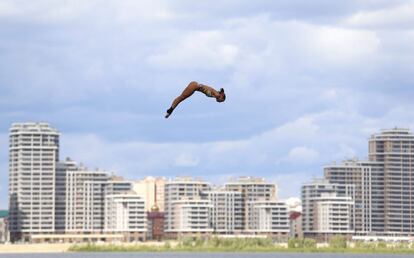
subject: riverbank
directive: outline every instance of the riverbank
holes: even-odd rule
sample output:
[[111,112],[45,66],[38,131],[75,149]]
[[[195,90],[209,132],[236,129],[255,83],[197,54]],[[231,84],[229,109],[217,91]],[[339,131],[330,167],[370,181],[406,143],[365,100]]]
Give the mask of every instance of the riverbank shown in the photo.
[[361,254],[409,254],[414,255],[414,249],[411,245],[401,244],[387,246],[382,243],[361,243],[355,244],[350,247],[345,246],[341,247],[330,246],[317,247],[316,243],[311,241],[303,241],[304,245],[299,245],[275,244],[270,240],[266,239],[213,239],[209,240],[195,239],[185,239],[179,242],[172,243],[168,241],[158,245],[110,244],[87,244],[75,245],[69,248],[69,251],[76,252],[231,252],[268,253],[272,252],[283,253],[338,253]]
[[24,253],[57,253],[68,252],[69,248],[74,245],[72,244],[0,244],[0,254]]
[[[0,244],[0,254],[25,253],[61,253],[75,251],[72,250],[75,246],[81,248],[88,248],[92,246],[97,246],[101,247],[105,250],[105,246],[111,246],[111,244],[102,243],[98,244],[80,244],[76,245],[69,243],[43,243],[39,244]],[[144,249],[150,247],[156,249],[164,245],[164,242],[155,242],[147,241],[149,242],[127,243],[123,243],[117,244],[121,248],[128,249],[132,247]],[[179,243],[176,241],[171,243],[173,247]]]
[[327,248],[298,248],[296,249],[276,247],[270,248],[204,248],[200,247],[194,248],[183,247],[171,248],[144,246],[133,246],[111,245],[89,246],[73,246],[68,250],[72,252],[214,252],[223,253],[227,252],[254,253],[273,253],[271,252],[280,253],[332,253],[365,254],[401,254],[414,255],[414,250],[406,249],[386,249],[382,248],[374,249],[348,248],[343,249]]
[[181,241],[149,242],[127,243],[108,244],[110,243],[82,244],[13,244],[0,245],[0,254],[23,253],[53,253],[76,252],[212,252],[269,253],[273,252],[278,253],[333,253],[366,254],[407,254],[414,255],[414,247],[406,244],[393,244],[388,246],[384,243],[363,243],[353,244],[347,247],[330,247],[326,244],[317,246],[312,243],[304,241],[304,245],[289,246],[285,243],[275,244],[270,241],[261,239],[242,240],[238,239],[229,240],[215,239],[207,241],[200,239],[193,240],[185,239]]

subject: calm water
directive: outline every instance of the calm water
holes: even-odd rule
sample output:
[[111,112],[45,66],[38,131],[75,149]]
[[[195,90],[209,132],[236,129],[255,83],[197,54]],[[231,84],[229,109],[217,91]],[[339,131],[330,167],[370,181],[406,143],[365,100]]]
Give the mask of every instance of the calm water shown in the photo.
[[0,258],[72,258],[146,258],[216,258],[285,258],[337,258],[343,257],[356,258],[400,258],[412,257],[412,255],[391,255],[365,254],[361,255],[357,254],[297,254],[291,253],[271,254],[241,253],[237,254],[225,253],[66,253],[62,254],[0,254]]

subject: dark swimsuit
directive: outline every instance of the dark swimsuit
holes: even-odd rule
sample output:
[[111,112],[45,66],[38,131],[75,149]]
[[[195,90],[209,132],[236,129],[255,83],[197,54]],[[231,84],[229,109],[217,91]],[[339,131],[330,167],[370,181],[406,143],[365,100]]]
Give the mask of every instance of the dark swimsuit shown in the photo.
[[199,91],[203,93],[208,97],[213,97],[211,90],[204,86],[205,85],[199,84],[199,88],[198,86],[197,91]]

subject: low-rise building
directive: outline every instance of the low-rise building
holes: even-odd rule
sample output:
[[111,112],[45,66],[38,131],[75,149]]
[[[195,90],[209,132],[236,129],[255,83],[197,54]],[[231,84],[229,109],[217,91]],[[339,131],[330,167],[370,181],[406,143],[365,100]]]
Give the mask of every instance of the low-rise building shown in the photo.
[[155,205],[147,215],[148,217],[148,222],[147,239],[161,241],[164,236],[164,226],[165,216],[164,212],[163,212],[158,209],[160,208]]
[[8,229],[8,212],[6,211],[0,211],[0,243],[4,243],[8,241],[9,236]]
[[290,238],[303,238],[302,221],[301,212],[293,211],[291,211],[289,215],[290,225]]

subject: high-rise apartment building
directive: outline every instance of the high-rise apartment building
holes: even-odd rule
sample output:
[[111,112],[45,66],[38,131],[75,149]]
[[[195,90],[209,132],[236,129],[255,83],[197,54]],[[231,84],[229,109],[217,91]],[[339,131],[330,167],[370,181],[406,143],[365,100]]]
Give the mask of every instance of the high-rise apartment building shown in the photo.
[[213,206],[209,200],[203,199],[200,197],[194,197],[190,198],[183,198],[172,202],[173,212],[173,229],[168,232],[173,232],[178,235],[193,235],[213,233],[213,229],[210,222],[210,212]]
[[414,135],[407,129],[402,129],[396,128],[389,130],[383,130],[381,133],[372,135],[369,141],[369,161],[364,161],[350,160],[338,165],[337,164],[329,165],[324,168],[325,178],[332,183],[339,184],[355,184],[355,235],[411,236],[414,235],[414,195]]
[[119,176],[115,176],[111,175],[113,176],[109,176],[108,181],[105,183],[104,188],[104,192],[105,196],[128,192],[132,193],[133,186],[133,182],[131,181],[124,180],[124,178]]
[[243,224],[243,210],[242,208],[243,200],[241,192],[231,191],[226,191],[223,189],[214,189],[216,190],[206,191],[202,193],[203,198],[210,201],[212,206],[210,210],[210,223],[215,233],[222,234],[228,234],[241,233]]
[[402,129],[396,128],[389,130],[383,130],[381,133],[372,135],[369,141],[369,160],[375,162],[379,162],[383,164],[383,178],[381,178],[380,183],[383,184],[383,201],[374,204],[383,207],[384,229],[385,234],[396,235],[414,235],[414,135],[407,129]]
[[354,200],[355,198],[355,186],[351,184],[333,184],[326,180],[319,180],[315,179],[313,182],[302,185],[302,223],[303,233],[305,237],[312,237],[321,240],[326,240],[336,234],[346,235],[349,237],[355,232],[354,228],[355,222]]
[[225,184],[225,189],[228,191],[234,191],[242,193],[242,205],[243,213],[242,226],[244,231],[249,231],[255,228],[254,227],[252,217],[253,205],[255,201],[277,201],[277,188],[275,184],[266,182],[264,178],[248,177],[238,177],[240,178],[230,179],[230,181]]
[[74,171],[78,170],[78,164],[74,161],[68,158],[64,161],[57,162],[56,176],[55,185],[55,233],[64,233],[66,229],[66,222],[67,216],[66,212],[67,202],[66,196],[67,186],[66,182],[67,176],[68,171]]
[[67,171],[66,190],[66,223],[65,232],[76,232],[81,233],[85,232],[92,233],[90,232],[99,233],[104,229],[104,209],[105,187],[109,179],[108,173],[104,171],[91,171],[84,167],[80,167],[77,171]]
[[288,207],[286,203],[281,201],[254,201],[252,204],[252,210],[251,221],[252,229],[249,230],[253,233],[264,234],[281,239],[283,238],[287,240],[289,236],[290,229],[289,212]]
[[196,180],[192,178],[180,178],[170,181],[165,184],[165,232],[167,236],[203,234],[209,234],[211,233],[225,235],[242,234],[248,234],[253,235],[257,234],[266,235],[280,239],[288,237],[290,225],[289,222],[289,212],[287,204],[281,201],[277,201],[276,189],[276,185],[268,182],[261,178],[247,177],[243,177],[226,183],[225,188],[219,188],[211,189],[210,184],[200,180]]
[[146,209],[149,213],[154,207],[157,207],[159,212],[164,212],[164,191],[166,179],[163,177],[144,177],[146,178],[133,182],[133,189],[136,193],[144,198],[146,205]]
[[[201,200],[201,193],[210,190],[210,184],[200,179],[194,179],[190,177],[179,177],[175,179],[165,182],[165,203],[164,201],[165,209],[165,234],[172,236],[178,233],[184,233],[183,230],[187,232],[193,232],[192,229],[187,227],[194,224],[182,221],[183,219],[182,214],[187,211],[190,210],[194,211],[196,218],[200,217],[204,218],[204,214],[206,211],[208,216],[210,206],[209,201]],[[193,230],[199,232],[200,232],[200,228],[198,227]],[[186,228],[179,228],[185,224]],[[206,229],[206,232],[210,232],[210,229]],[[192,200],[196,202],[188,202]]]
[[55,230],[55,186],[57,163],[59,159],[59,133],[56,129],[51,127],[46,123],[14,123],[10,129],[9,162],[9,225],[11,241],[22,239],[28,240],[32,234],[52,234]]
[[105,197],[105,208],[104,231],[112,233],[124,233],[124,241],[133,241],[144,240],[146,239],[147,225],[147,214],[145,210],[145,201],[133,191],[107,195]]
[[[145,234],[146,224],[145,201],[131,191],[132,183],[115,176],[110,176],[107,172],[98,170],[91,171],[71,160],[59,161],[59,132],[45,123],[18,123],[11,126],[10,133],[9,189],[9,201],[11,241],[18,241],[18,240],[39,242],[44,241],[77,241],[84,238],[76,233],[87,234],[93,239],[119,239],[119,237],[141,239]],[[119,228],[118,235],[103,235],[106,219],[118,223],[124,223],[128,222],[131,227],[131,232],[127,232],[121,227],[111,227],[109,231],[114,232]],[[115,213],[117,217],[105,215],[106,196],[111,196],[107,205],[111,204],[111,214]],[[115,212],[114,207],[120,210]]]
[[382,164],[375,162],[364,162],[353,160],[348,160],[340,164],[333,164],[324,167],[324,178],[330,182],[336,184],[355,185],[355,234],[360,235],[371,233],[375,231],[379,232],[383,232],[383,221],[384,221],[382,205],[377,205],[383,202],[383,196],[382,191],[383,187]]
[[316,214],[314,223],[314,227],[317,233],[322,234],[346,234],[350,236],[355,232],[353,228],[353,223],[352,218],[354,218],[353,210],[354,202],[351,196],[340,196],[336,193],[323,193],[320,197],[314,198],[314,213]]

